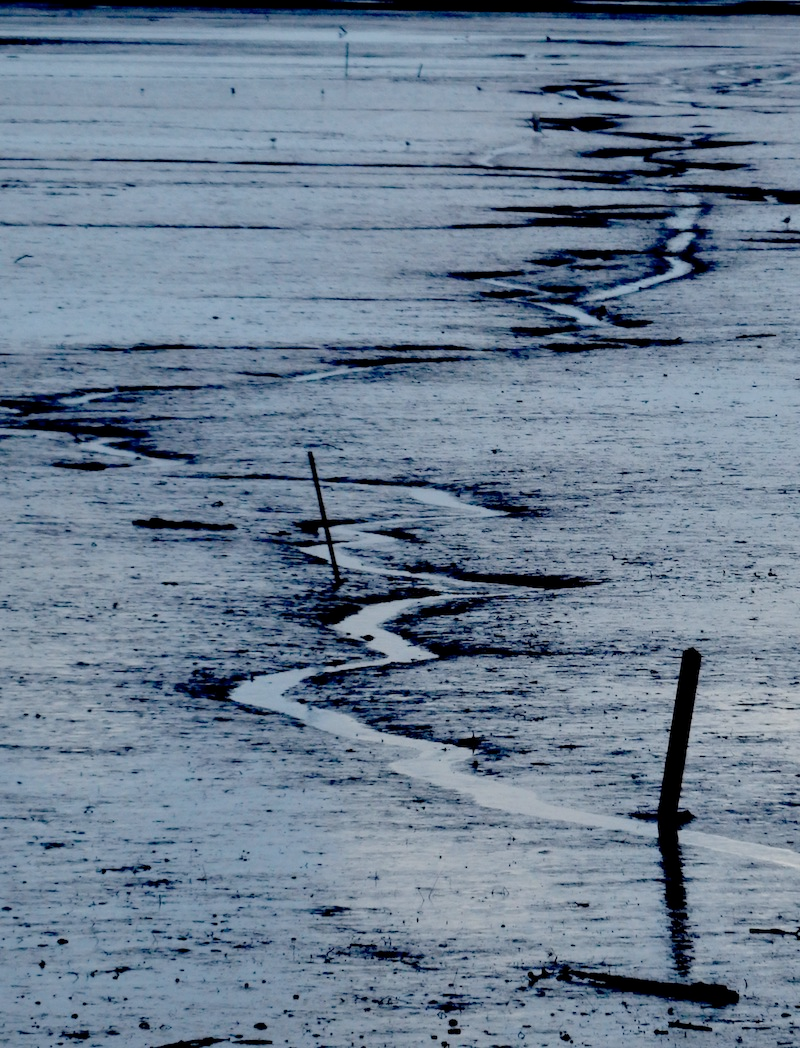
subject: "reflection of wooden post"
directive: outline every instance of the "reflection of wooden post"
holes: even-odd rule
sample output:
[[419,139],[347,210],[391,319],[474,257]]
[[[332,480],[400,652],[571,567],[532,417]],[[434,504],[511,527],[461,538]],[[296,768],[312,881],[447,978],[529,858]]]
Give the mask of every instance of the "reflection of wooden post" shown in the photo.
[[341,579],[335,556],[334,547],[325,508],[320,484],[318,476],[313,453],[309,451],[308,456],[319,505],[322,525],[324,529],[327,544],[329,552],[336,585],[341,584]]
[[678,807],[681,790],[701,660],[700,652],[690,647],[683,652],[663,779],[658,812],[659,823],[676,823],[678,819]]

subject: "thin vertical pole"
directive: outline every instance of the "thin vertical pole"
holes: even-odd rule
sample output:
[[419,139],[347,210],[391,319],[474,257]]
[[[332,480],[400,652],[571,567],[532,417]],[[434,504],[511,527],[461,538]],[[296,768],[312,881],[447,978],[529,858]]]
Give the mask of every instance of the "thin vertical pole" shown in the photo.
[[319,506],[322,524],[325,534],[336,586],[341,583],[341,578],[335,556],[334,547],[329,524],[325,508],[320,484],[318,476],[313,453],[309,450],[308,455]]
[[659,823],[675,823],[678,819],[678,807],[681,790],[701,660],[701,655],[695,648],[689,648],[683,652],[663,779],[658,812]]
[[345,46],[345,77],[349,77],[349,41]]

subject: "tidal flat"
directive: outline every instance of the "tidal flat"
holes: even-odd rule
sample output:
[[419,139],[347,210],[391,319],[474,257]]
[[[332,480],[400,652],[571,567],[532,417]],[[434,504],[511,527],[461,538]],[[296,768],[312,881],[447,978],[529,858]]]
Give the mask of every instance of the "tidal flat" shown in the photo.
[[[0,1044],[126,1046],[241,1044],[372,1046],[618,1045],[629,1040],[756,1046],[800,1043],[800,822],[798,349],[800,84],[795,15],[476,15],[115,9],[62,11],[0,6],[0,267],[0,468],[2,472],[2,999]],[[635,814],[656,810],[682,651],[695,646],[703,658],[681,802],[695,817],[671,842]],[[335,584],[307,453],[314,453],[341,581]],[[713,1000],[696,985],[730,989]]]

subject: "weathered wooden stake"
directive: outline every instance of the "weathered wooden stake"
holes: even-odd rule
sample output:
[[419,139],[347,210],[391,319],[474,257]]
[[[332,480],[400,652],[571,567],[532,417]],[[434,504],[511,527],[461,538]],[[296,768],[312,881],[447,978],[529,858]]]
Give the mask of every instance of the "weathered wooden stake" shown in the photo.
[[326,513],[320,484],[318,476],[313,453],[309,451],[308,456],[319,505],[321,520],[324,530],[327,544],[329,552],[336,585],[341,584],[341,578],[335,556],[334,547],[329,524]]
[[690,647],[683,652],[663,779],[658,812],[658,820],[660,824],[676,824],[679,820],[678,809],[697,686],[702,655],[695,649]]
[[346,43],[345,48],[345,77],[349,77],[349,43]]

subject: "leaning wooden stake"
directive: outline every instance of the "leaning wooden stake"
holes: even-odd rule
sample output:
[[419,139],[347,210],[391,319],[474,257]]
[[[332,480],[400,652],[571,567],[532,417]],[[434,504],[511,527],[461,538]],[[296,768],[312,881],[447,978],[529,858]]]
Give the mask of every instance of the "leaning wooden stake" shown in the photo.
[[677,824],[680,820],[678,809],[700,667],[701,655],[695,648],[689,648],[683,652],[661,792],[658,813],[659,824]]
[[309,451],[308,456],[319,505],[321,520],[324,530],[328,548],[336,586],[341,583],[341,578],[335,556],[334,547],[329,524],[326,513],[320,484],[318,476],[313,453]]

